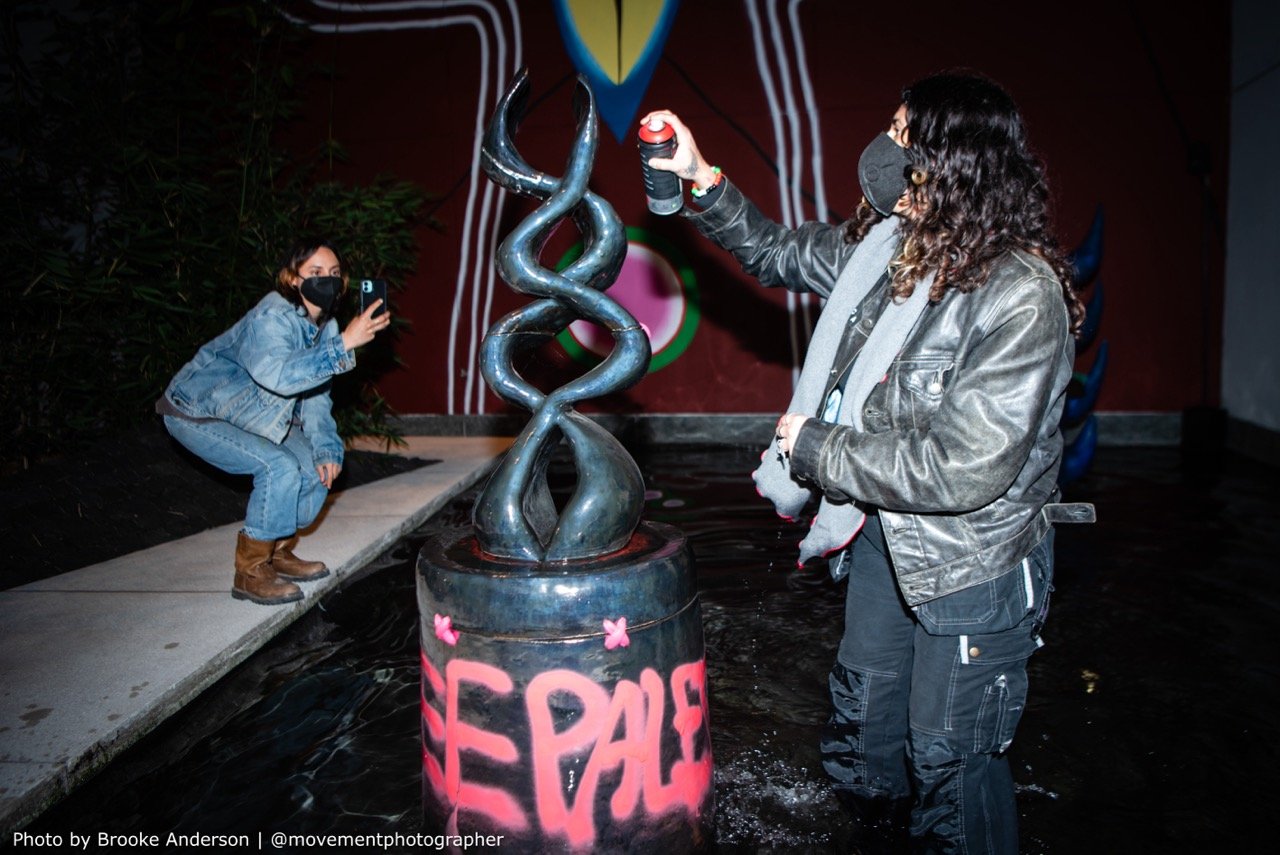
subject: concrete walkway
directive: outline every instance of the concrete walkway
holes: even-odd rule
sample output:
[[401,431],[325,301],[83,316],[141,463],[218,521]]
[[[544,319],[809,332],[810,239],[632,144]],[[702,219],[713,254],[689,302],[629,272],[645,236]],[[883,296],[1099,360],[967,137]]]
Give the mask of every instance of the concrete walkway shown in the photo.
[[[234,546],[238,522],[0,593],[0,833],[19,828],[233,668],[314,605],[319,599],[482,477],[512,440],[486,437],[411,437],[397,453],[442,461],[332,495],[318,524],[301,539],[300,556],[325,561],[333,572],[328,578],[303,586],[308,596],[298,603],[265,607],[230,597]],[[355,447],[381,451],[383,447],[370,443]]]

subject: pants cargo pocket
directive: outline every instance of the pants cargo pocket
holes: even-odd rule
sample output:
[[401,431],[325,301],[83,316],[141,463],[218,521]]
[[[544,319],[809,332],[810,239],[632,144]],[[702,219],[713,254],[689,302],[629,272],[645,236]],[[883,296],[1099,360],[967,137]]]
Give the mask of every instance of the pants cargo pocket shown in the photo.
[[957,637],[956,653],[952,662],[943,731],[948,733],[957,751],[996,755],[1006,750],[1012,742],[1025,705],[1028,692],[1026,662],[1039,645],[1029,632],[1034,616],[1029,616],[1023,623],[1005,632]]
[[973,752],[988,754],[1001,753],[1008,749],[1011,744],[1025,704],[1027,695],[1027,682],[1025,671],[1020,668],[1015,671],[999,673],[986,684],[977,712],[973,733]]

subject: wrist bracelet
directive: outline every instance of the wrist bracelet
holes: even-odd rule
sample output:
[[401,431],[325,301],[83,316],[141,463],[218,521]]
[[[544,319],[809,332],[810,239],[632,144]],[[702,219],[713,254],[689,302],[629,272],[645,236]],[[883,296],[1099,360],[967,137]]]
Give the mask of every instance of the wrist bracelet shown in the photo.
[[722,176],[721,169],[717,166],[713,166],[712,171],[715,177],[711,185],[705,189],[698,188],[696,184],[692,184],[690,188],[691,195],[695,198],[702,198],[720,183]]

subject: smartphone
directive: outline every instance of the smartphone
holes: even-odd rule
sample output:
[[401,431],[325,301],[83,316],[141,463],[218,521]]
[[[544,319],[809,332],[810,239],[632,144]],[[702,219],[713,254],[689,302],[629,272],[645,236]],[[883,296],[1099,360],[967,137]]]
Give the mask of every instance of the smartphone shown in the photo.
[[362,315],[371,304],[380,299],[383,301],[371,317],[377,317],[387,312],[387,284],[385,279],[365,279],[360,281],[360,311]]

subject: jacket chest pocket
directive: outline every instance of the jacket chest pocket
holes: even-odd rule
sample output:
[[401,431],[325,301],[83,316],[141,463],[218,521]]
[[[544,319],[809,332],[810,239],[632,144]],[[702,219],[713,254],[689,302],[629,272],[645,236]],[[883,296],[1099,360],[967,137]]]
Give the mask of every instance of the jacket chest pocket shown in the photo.
[[895,429],[922,429],[927,427],[944,398],[954,372],[955,360],[944,357],[904,359],[894,364],[892,371],[892,400],[890,408],[890,417]]

